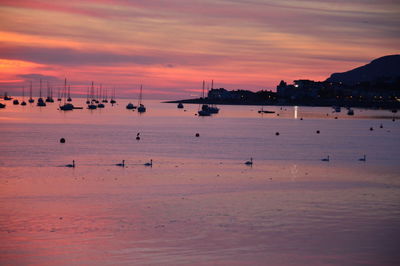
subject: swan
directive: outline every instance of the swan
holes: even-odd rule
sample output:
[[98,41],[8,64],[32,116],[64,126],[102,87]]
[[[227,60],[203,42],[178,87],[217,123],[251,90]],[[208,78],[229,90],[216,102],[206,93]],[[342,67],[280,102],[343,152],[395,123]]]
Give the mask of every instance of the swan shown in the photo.
[[151,158],[150,162],[145,163],[144,166],[152,166],[153,164],[153,162]]
[[250,161],[246,161],[245,164],[246,165],[253,165],[253,158],[250,158]]
[[328,154],[327,158],[324,158],[320,160],[322,161],[329,162],[330,160],[330,158]]
[[122,160],[122,163],[117,163],[116,166],[119,166],[124,167],[125,165],[125,160]]
[[68,164],[64,166],[66,167],[75,168],[75,162],[73,159],[72,164]]
[[365,162],[366,160],[366,155],[363,155],[363,157],[358,159],[360,161],[361,161]]

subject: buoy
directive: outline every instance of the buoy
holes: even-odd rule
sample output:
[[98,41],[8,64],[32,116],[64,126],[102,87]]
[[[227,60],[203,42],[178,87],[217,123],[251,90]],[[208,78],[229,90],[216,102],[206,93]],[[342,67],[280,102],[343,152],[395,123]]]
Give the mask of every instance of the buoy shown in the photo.
[[318,130],[315,132],[318,134],[320,134],[320,131]]
[[195,136],[198,137],[201,135],[198,133],[196,133]]
[[380,124],[380,128],[383,128],[383,126],[384,125]]
[[300,118],[300,120],[303,120],[303,118]]
[[275,135],[278,136],[281,134],[278,132],[276,132]]
[[335,117],[335,119],[338,119],[338,117]]
[[140,133],[137,133],[136,140],[140,140]]
[[370,131],[373,131],[373,127],[370,127]]
[[61,138],[60,141],[60,143],[65,143],[65,139],[63,138]]

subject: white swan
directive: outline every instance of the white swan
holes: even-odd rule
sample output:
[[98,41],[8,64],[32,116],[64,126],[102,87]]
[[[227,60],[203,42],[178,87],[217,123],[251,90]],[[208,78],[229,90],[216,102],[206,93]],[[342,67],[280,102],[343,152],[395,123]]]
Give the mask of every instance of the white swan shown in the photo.
[[68,164],[64,166],[66,167],[75,168],[75,162],[73,159],[72,164]]
[[330,160],[330,158],[328,154],[327,158],[324,158],[320,160],[322,161],[329,162]]
[[116,166],[119,166],[124,167],[125,165],[125,160],[122,160],[122,163],[117,163]]
[[245,164],[248,165],[253,165],[253,158],[250,158],[250,161],[246,161]]
[[361,161],[365,162],[366,160],[366,155],[363,155],[363,157],[358,159],[360,161]]

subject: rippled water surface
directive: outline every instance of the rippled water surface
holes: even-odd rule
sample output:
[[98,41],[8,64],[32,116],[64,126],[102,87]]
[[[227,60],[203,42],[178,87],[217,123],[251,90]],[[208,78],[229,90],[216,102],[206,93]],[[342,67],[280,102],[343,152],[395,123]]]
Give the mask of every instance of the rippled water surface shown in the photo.
[[[57,110],[57,104],[50,104],[44,108],[33,106],[13,106],[10,101],[0,113],[0,265],[324,265],[328,264],[345,265],[398,265],[400,238],[400,124],[389,111],[356,109],[353,117],[347,116],[345,110],[333,114],[331,108],[293,107],[263,107],[277,113],[260,115],[257,106],[221,106],[220,114],[210,117],[196,117],[197,105],[185,105],[185,110],[177,109],[175,104],[163,104],[158,101],[146,101],[147,112],[143,115],[124,109],[127,101],[121,100],[117,105],[91,111],[86,109],[64,112]],[[243,163],[252,157],[255,161],[251,168]],[[63,167],[73,161],[77,162],[75,168]],[[83,106],[84,101],[77,99],[73,104]],[[58,143],[61,137],[67,139],[65,144]],[[144,166],[151,158],[153,167]],[[115,166],[123,160],[126,167]],[[366,154],[366,162],[358,161]],[[330,162],[320,161],[329,156]],[[138,132],[141,140],[135,140]]]

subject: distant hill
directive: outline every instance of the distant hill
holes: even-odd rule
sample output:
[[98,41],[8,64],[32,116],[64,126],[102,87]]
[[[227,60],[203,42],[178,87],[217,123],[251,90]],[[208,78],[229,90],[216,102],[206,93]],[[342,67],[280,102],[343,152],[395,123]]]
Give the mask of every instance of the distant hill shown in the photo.
[[391,83],[396,81],[396,80],[400,79],[400,55],[388,55],[374,60],[370,63],[365,65],[346,72],[340,73],[335,73],[330,76],[326,81],[331,82],[341,82],[349,85],[353,85],[359,82],[382,82],[382,81]]

